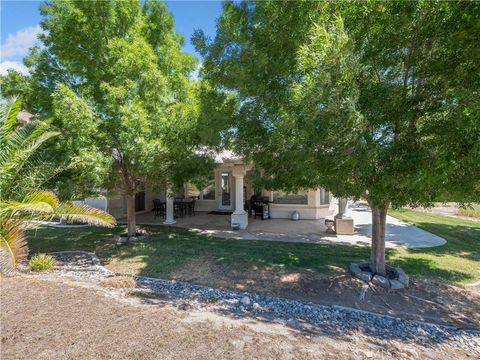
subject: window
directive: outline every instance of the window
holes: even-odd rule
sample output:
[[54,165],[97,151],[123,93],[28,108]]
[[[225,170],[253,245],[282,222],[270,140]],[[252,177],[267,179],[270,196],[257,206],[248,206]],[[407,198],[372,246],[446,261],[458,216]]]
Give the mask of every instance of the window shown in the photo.
[[202,200],[215,200],[215,180],[213,172],[211,178],[208,182],[208,184],[204,189],[200,191],[194,184],[187,184],[187,196],[189,197],[193,197]]
[[140,192],[135,194],[135,212],[142,211],[146,210],[145,209],[145,192]]
[[300,191],[293,193],[289,193],[281,191],[274,191],[273,194],[273,202],[279,204],[288,204],[307,205],[308,203],[308,191],[306,190],[304,191]]
[[202,191],[202,199],[205,200],[215,200],[215,183],[211,184],[204,189]]
[[322,205],[326,205],[330,203],[330,193],[324,189],[322,188],[320,188],[320,204]]
[[231,204],[231,194],[230,173],[226,172],[225,173],[221,173],[221,204],[224,206],[230,206]]

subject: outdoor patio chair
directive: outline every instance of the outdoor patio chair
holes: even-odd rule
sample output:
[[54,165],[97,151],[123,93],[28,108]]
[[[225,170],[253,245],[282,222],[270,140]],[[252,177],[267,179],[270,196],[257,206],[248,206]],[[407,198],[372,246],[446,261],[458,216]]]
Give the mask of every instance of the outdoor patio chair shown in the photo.
[[192,215],[195,216],[195,204],[196,200],[193,198],[189,199],[191,200],[187,200],[186,204],[187,206],[187,210],[190,217]]
[[165,217],[166,213],[166,204],[159,199],[153,199],[153,206],[154,206],[152,210],[154,213],[154,217],[160,216]]
[[185,204],[182,198],[175,198],[174,201],[174,216],[179,217],[183,217],[186,211],[185,206]]

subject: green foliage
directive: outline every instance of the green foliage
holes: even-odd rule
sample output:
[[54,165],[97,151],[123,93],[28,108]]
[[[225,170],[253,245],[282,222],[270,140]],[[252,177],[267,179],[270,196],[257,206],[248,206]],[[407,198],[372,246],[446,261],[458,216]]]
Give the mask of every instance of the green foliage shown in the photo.
[[0,88],[1,96],[9,98],[14,97],[21,97],[24,101],[23,103],[27,110],[29,109],[29,103],[24,100],[29,99],[30,91],[29,77],[20,73],[17,71],[9,69],[6,75],[0,75]]
[[49,270],[53,269],[55,265],[55,261],[54,259],[51,255],[41,254],[36,254],[30,259],[28,264],[31,270],[34,271],[42,271]]
[[8,272],[15,269],[16,265],[26,257],[27,251],[24,230],[31,220],[49,220],[55,217],[68,221],[79,221],[102,226],[111,226],[116,222],[110,215],[102,211],[85,206],[68,202],[62,203],[52,191],[39,190],[50,182],[64,169],[55,167],[43,158],[42,149],[49,140],[58,136],[59,132],[53,132],[48,129],[48,122],[31,122],[21,126],[16,119],[21,106],[20,100],[13,100],[2,100],[0,104],[0,272]]
[[480,198],[480,148],[479,97],[480,73],[477,62],[480,51],[479,25],[480,5],[472,2],[328,2],[262,2],[225,3],[214,41],[208,41],[200,31],[195,34],[194,41],[199,51],[205,56],[202,75],[216,91],[232,93],[238,106],[224,123],[225,128],[233,128],[234,148],[265,171],[264,185],[271,188],[295,189],[323,186],[334,192],[337,196],[364,197],[375,207],[428,204],[447,191],[461,194],[462,202]]
[[480,103],[479,99],[480,75],[478,58],[480,53],[480,4],[473,2],[441,2],[426,1],[404,2],[288,2],[262,1],[256,2],[227,2],[218,23],[216,38],[210,42],[202,32],[195,33],[194,42],[204,57],[202,75],[217,92],[229,92],[237,98],[238,107],[224,123],[225,128],[234,128],[230,132],[236,152],[251,160],[264,171],[262,182],[265,187],[287,190],[324,187],[340,197],[366,198],[372,209],[372,245],[371,268],[380,273],[385,273],[384,258],[385,213],[388,206],[421,205],[427,206],[447,192],[464,203],[480,198]]
[[213,162],[206,152],[199,151],[207,134],[200,136],[198,95],[199,87],[190,76],[196,66],[195,58],[181,50],[184,39],[174,30],[173,18],[162,1],[92,1],[86,2],[54,0],[42,6],[43,47],[34,49],[26,61],[32,68],[32,87],[38,101],[38,112],[54,115],[56,126],[63,131],[54,152],[72,161],[72,172],[58,188],[64,193],[74,197],[92,190],[105,189],[131,195],[147,187],[156,190],[177,186],[212,167]]

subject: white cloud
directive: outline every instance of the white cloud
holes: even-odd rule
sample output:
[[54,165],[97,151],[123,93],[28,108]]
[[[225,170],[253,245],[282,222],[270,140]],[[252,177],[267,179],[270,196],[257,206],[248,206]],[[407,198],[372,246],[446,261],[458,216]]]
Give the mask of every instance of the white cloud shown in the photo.
[[202,61],[199,61],[195,69],[194,69],[191,74],[190,72],[190,76],[194,81],[198,81],[200,77],[200,70],[201,70],[203,65]]
[[42,31],[40,25],[36,25],[31,27],[25,28],[18,31],[14,34],[9,34],[3,44],[1,44],[0,53],[2,60],[4,60],[16,56],[20,56],[22,57],[28,54],[28,49],[32,47],[37,41],[37,37]]
[[8,69],[12,69],[17,71],[25,75],[28,74],[28,68],[23,64],[19,62],[15,61],[7,61],[9,60],[0,62],[0,75],[6,75]]

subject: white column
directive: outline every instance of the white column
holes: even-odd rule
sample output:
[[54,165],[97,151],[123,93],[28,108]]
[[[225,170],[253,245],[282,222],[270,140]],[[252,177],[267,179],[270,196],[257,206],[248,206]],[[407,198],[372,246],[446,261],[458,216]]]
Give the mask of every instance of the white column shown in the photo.
[[240,229],[246,229],[248,225],[248,213],[244,209],[243,188],[245,171],[245,167],[243,165],[239,166],[235,166],[232,172],[235,180],[235,209],[231,217],[231,224],[239,224]]
[[244,193],[243,191],[244,177],[240,175],[236,175],[238,176],[234,176],[235,180],[235,209],[234,213],[237,214],[245,214],[244,207],[244,201],[243,197]]
[[338,214],[335,216],[338,218],[343,218],[345,215],[348,199],[346,198],[339,198],[338,201]]
[[162,223],[168,225],[175,224],[176,222],[174,219],[174,198],[169,191],[167,191],[166,196],[166,218],[164,222]]

